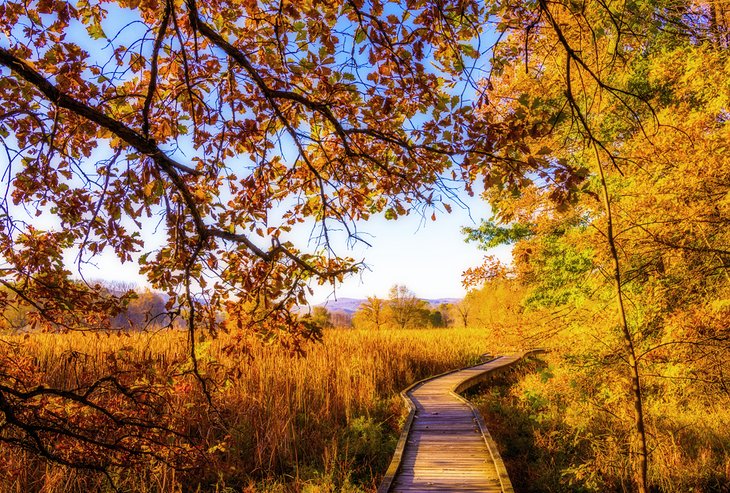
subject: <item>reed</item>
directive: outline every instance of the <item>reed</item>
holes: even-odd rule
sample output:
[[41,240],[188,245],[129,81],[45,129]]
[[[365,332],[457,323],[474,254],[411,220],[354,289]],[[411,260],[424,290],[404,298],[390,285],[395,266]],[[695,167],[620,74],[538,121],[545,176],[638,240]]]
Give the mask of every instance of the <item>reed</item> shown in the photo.
[[[208,454],[206,467],[193,473],[181,473],[161,463],[112,470],[115,487],[128,492],[223,491],[340,491],[374,491],[388,464],[405,411],[397,392],[420,378],[476,362],[491,346],[487,333],[468,329],[374,330],[327,330],[323,342],[307,345],[305,357],[293,357],[281,348],[241,334],[225,334],[197,342],[197,356],[203,376],[208,379],[215,412],[207,407],[199,383],[191,376],[186,332],[172,330],[116,335],[71,333],[67,334],[35,334],[28,336],[2,336],[6,342],[22,342],[25,354],[33,359],[39,382],[53,387],[72,388],[113,371],[139,372],[141,379],[165,381],[170,391],[169,411],[178,429],[196,437],[199,448]],[[0,491],[54,493],[110,490],[108,479],[44,462],[29,453],[6,447],[0,451]]]

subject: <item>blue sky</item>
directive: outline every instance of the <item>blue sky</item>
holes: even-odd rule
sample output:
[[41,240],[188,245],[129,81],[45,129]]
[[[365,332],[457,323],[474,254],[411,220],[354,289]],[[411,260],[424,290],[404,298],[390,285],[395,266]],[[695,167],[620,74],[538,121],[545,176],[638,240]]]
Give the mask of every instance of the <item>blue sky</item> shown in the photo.
[[[484,253],[474,244],[466,244],[460,229],[464,226],[474,225],[489,215],[488,205],[478,197],[461,197],[468,209],[454,206],[452,214],[439,213],[436,221],[413,214],[391,222],[380,217],[360,225],[360,230],[371,234],[371,247],[359,246],[347,253],[357,259],[364,259],[370,268],[359,275],[353,276],[343,284],[334,289],[330,286],[317,287],[311,302],[318,303],[335,297],[358,298],[375,295],[384,298],[392,284],[404,284],[422,298],[462,297],[466,292],[461,284],[461,274],[465,269],[480,264]],[[509,247],[495,249],[491,253],[509,262]]]

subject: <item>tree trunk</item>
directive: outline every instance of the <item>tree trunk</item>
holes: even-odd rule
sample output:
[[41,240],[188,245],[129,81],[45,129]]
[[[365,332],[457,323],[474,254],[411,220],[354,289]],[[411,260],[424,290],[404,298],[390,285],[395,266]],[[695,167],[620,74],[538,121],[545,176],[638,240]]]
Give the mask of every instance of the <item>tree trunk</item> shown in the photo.
[[648,453],[641,386],[640,373],[633,338],[627,322],[622,285],[620,263],[613,230],[613,220],[609,194],[604,171],[596,150],[597,161],[603,192],[603,199],[607,217],[607,230],[606,235],[613,264],[613,279],[620,324],[625,345],[626,355],[630,370],[631,387],[631,393],[634,405],[635,429],[639,443],[639,449],[636,467],[636,484],[638,493],[648,493]]

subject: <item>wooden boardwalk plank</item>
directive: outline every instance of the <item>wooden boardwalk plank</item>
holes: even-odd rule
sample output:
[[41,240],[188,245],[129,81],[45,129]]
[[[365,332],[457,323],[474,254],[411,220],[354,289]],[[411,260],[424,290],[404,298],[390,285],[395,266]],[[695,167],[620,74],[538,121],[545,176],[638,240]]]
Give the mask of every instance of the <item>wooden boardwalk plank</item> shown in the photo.
[[500,357],[486,363],[442,375],[422,382],[410,388],[405,394],[412,404],[412,411],[388,473],[378,493],[453,492],[512,493],[512,488],[501,460],[479,414],[473,406],[457,394],[487,378],[488,373],[511,365],[528,353],[521,353],[513,355]]

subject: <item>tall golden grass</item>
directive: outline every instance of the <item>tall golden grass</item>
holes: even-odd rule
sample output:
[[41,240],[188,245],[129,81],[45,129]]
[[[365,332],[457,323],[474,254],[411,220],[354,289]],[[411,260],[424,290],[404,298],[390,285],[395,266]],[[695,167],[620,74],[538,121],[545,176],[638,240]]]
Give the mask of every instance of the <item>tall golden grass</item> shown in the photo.
[[[516,491],[561,491],[606,492],[631,491],[631,464],[625,447],[630,439],[631,409],[609,388],[586,370],[582,374],[569,365],[561,354],[556,351],[541,355],[539,359],[521,363],[510,372],[502,374],[471,398],[484,416],[499,447]],[[645,403],[652,450],[649,472],[651,491],[666,493],[730,492],[730,412],[726,396],[709,394],[703,398],[685,380],[664,380],[650,381],[656,394],[648,394]],[[600,367],[594,371],[609,372],[620,378],[615,369]]]
[[[193,475],[180,473],[161,463],[113,470],[111,476],[117,489],[128,492],[229,491],[374,491],[389,461],[405,410],[397,393],[411,383],[426,376],[476,362],[491,346],[486,332],[467,329],[427,329],[398,331],[329,330],[323,343],[308,345],[306,357],[293,357],[275,345],[267,345],[255,339],[237,336],[225,335],[197,342],[197,355],[203,375],[211,380],[209,387],[217,411],[208,410],[199,384],[189,373],[187,333],[171,330],[115,336],[80,334],[34,334],[28,337],[2,336],[5,341],[23,343],[25,353],[31,356],[40,374],[37,381],[52,387],[73,388],[80,382],[100,377],[113,369],[142,371],[146,378],[166,378],[172,388],[170,410],[179,428],[197,437],[202,449],[208,451],[209,463]],[[4,446],[0,452],[0,492],[37,492],[51,493],[111,490],[111,483],[104,477],[48,463],[26,452]]]

